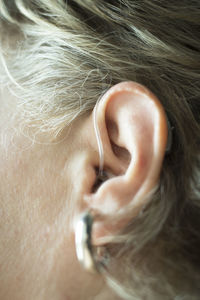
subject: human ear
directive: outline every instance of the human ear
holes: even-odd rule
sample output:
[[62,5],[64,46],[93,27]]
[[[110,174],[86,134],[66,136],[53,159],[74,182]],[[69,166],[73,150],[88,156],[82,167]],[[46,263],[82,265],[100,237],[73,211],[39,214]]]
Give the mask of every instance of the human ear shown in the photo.
[[[155,189],[158,183],[166,148],[168,135],[167,120],[163,107],[157,97],[145,87],[135,82],[122,82],[112,87],[102,98],[96,110],[96,121],[102,143],[104,156],[104,171],[111,175],[94,191],[84,196],[84,200],[88,209],[97,213],[100,217],[95,225],[95,238],[103,237],[108,234],[112,234],[117,231],[121,230],[130,219],[136,217],[150,200],[149,196]],[[111,218],[121,215],[121,222],[111,222]]]

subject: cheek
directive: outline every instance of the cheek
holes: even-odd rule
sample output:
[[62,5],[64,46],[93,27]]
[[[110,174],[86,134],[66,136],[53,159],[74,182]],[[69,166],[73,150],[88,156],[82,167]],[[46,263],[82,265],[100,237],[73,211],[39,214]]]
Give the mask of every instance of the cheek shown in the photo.
[[48,282],[56,282],[60,277],[58,270],[58,265],[66,266],[66,255],[64,249],[66,249],[66,242],[69,232],[67,199],[69,199],[69,191],[66,174],[62,173],[59,167],[60,163],[55,161],[53,153],[44,151],[36,151],[37,155],[30,152],[24,152],[20,155],[10,155],[8,159],[3,161],[0,173],[2,179],[0,185],[0,289],[0,299],[18,299],[22,300],[27,299],[33,299],[26,295],[35,295],[35,299],[44,299],[40,293],[44,293],[44,287],[48,285],[49,293],[56,285],[49,285]]
[[[64,285],[64,279],[67,273],[67,260],[72,261],[71,253],[72,245],[68,238],[69,234],[68,229],[69,228],[66,210],[64,204],[59,206],[58,203],[55,208],[53,199],[48,203],[46,199],[50,199],[50,194],[45,193],[46,197],[43,205],[35,195],[35,191],[30,192],[30,199],[28,196],[24,199],[21,198],[21,193],[10,193],[11,199],[6,198],[6,203],[1,211],[0,242],[0,299],[8,300],[9,299],[18,299],[22,300],[29,299],[44,299],[42,293],[59,293],[59,289],[55,291],[60,284]],[[18,204],[14,206],[10,204],[14,201]],[[43,290],[48,287],[48,292]],[[33,295],[32,298],[26,295]],[[37,191],[41,196],[41,191]],[[45,298],[49,299],[45,294]]]

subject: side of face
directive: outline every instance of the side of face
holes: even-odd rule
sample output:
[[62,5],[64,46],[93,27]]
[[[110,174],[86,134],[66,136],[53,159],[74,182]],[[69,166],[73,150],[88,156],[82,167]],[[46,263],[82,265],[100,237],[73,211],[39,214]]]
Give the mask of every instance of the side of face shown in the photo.
[[[98,291],[103,283],[99,278],[97,285],[91,276],[86,274],[80,267],[75,256],[73,235],[69,223],[71,213],[74,202],[78,202],[83,193],[83,182],[87,181],[84,174],[88,172],[87,154],[80,142],[81,133],[79,125],[72,127],[56,140],[52,141],[50,136],[39,134],[34,138],[33,132],[26,136],[24,132],[20,132],[20,122],[16,117],[10,122],[14,98],[5,91],[1,96],[0,152],[1,158],[0,174],[1,178],[0,189],[0,268],[0,299],[30,300],[51,299],[61,300],[72,299],[86,299],[82,297],[92,291],[91,284]],[[84,186],[87,190],[87,182]]]
[[[112,87],[104,96],[98,108],[97,115],[97,122],[104,149],[104,169],[114,174],[94,192],[93,187],[96,181],[96,171],[99,167],[99,151],[94,126],[94,114],[80,118],[68,128],[54,141],[49,133],[36,133],[29,130],[29,134],[20,130],[20,116],[15,114],[16,99],[6,91],[2,92],[0,101],[2,105],[0,129],[1,142],[0,146],[1,160],[0,174],[2,179],[0,185],[1,202],[0,241],[0,299],[31,300],[66,300],[87,299],[106,300],[117,299],[105,286],[103,279],[100,275],[91,275],[82,270],[75,255],[74,230],[72,219],[87,209],[94,209],[101,217],[100,222],[95,222],[93,237],[94,244],[101,246],[101,239],[116,233],[129,222],[129,220],[138,214],[145,204],[145,197],[157,183],[165,151],[167,139],[167,129],[165,113],[157,98],[150,91],[138,84],[131,82],[125,82]],[[113,225],[110,221],[110,217],[127,207],[131,207],[131,214]]]

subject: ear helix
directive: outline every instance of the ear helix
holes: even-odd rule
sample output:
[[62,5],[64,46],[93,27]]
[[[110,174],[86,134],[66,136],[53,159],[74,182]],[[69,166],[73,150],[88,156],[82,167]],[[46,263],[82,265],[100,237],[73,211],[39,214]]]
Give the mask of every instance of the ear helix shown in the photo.
[[[91,272],[107,272],[107,267],[109,263],[109,256],[107,251],[102,248],[94,248],[92,245],[92,230],[93,224],[97,216],[94,217],[94,212],[86,211],[80,217],[76,225],[75,230],[75,237],[76,249],[77,257],[82,266],[87,270]],[[99,168],[97,178],[102,182],[109,178],[108,177],[104,170],[104,157],[103,146],[99,129],[97,119],[97,111],[99,104],[100,100],[98,100],[95,106],[94,111],[93,118],[94,128],[97,140],[98,147],[99,153]],[[172,146],[172,130],[174,129],[167,118],[168,134],[168,138],[165,153],[168,154],[170,153]],[[98,250],[103,249],[103,254],[99,255]]]
[[[98,146],[99,154],[99,175],[100,173],[100,176],[103,171],[104,165],[104,157],[103,146],[99,129],[97,119],[97,112],[101,98],[99,98],[94,108],[93,120],[94,128]],[[166,155],[170,153],[171,151],[173,138],[173,134],[172,132],[174,129],[169,120],[167,116],[167,118],[168,136],[166,149],[165,152]]]
[[167,144],[166,148],[165,153],[168,154],[171,152],[172,145],[173,135],[172,131],[174,130],[174,127],[172,126],[171,125],[168,119],[167,118],[168,133],[168,137]]

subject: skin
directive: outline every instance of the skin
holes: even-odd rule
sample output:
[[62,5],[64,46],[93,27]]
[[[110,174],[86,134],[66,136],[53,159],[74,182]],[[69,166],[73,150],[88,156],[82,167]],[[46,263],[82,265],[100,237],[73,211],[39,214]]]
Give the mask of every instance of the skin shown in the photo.
[[[53,142],[50,134],[37,133],[30,129],[20,130],[21,121],[19,114],[15,114],[17,103],[16,99],[7,89],[1,90],[0,133],[0,149],[1,161],[0,176],[1,180],[0,187],[0,299],[8,300],[12,299],[17,300],[106,300],[119,299],[106,286],[100,274],[91,274],[83,270],[79,264],[75,254],[74,233],[73,220],[84,210],[90,208],[97,211],[101,217],[94,225],[93,243],[102,246],[101,239],[106,238],[107,232],[114,234],[123,227],[129,221],[130,215],[114,225],[110,222],[109,216],[128,205],[132,205],[132,218],[136,215],[145,204],[145,196],[157,183],[165,151],[167,136],[166,118],[162,107],[156,97],[143,87],[134,83],[129,82],[120,84],[111,89],[104,97],[99,108],[97,118],[105,153],[104,164],[115,176],[102,185],[96,192],[92,194],[92,189],[96,179],[95,167],[99,164],[98,148],[93,123],[93,115],[82,118],[77,121]],[[146,113],[146,108],[149,104],[149,117],[145,119]],[[124,122],[124,115],[129,116],[130,122]],[[123,187],[116,192],[116,185]],[[115,143],[115,152],[111,147]],[[137,185],[133,183],[136,177]],[[140,107],[137,103],[144,103]]]
[[[52,143],[50,136],[37,135],[35,143],[19,131],[19,120],[17,116],[11,121],[13,103],[16,106],[16,99],[4,89],[1,93],[1,122],[0,126],[1,140],[0,152],[1,158],[0,175],[1,179],[0,188],[0,214],[1,218],[0,223],[0,299],[29,300],[41,299],[56,300],[91,299],[110,299],[111,293],[101,288],[105,285],[100,275],[92,275],[84,271],[80,266],[75,255],[73,230],[69,227],[70,201],[79,201],[83,193],[88,191],[88,186],[84,183],[85,191],[82,184],[86,179],[83,170],[88,168],[88,155],[86,151],[82,151],[80,140],[74,137],[83,135],[77,124]],[[97,159],[99,154],[95,153],[91,157]],[[77,172],[80,176],[77,181]]]

